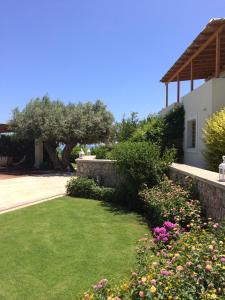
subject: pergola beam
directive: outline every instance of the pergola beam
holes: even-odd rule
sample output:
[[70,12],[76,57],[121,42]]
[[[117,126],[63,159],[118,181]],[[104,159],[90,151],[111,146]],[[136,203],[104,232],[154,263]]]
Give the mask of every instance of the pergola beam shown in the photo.
[[208,38],[196,52],[183,64],[182,63],[181,67],[166,81],[169,82],[173,81],[173,79],[177,78],[179,73],[187,67],[191,62],[195,58],[211,43],[216,39],[218,34],[224,29],[224,24],[223,24]]

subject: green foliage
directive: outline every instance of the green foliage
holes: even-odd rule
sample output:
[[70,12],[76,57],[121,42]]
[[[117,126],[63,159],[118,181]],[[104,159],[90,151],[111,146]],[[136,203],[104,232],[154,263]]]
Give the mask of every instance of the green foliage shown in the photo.
[[121,192],[124,191],[123,196],[126,195],[128,203],[132,207],[137,204],[137,196],[139,188],[144,184],[147,184],[148,186],[152,186],[160,182],[161,177],[167,170],[168,165],[173,161],[174,155],[174,150],[166,150],[162,156],[161,154],[161,150],[158,145],[146,142],[132,142],[128,141],[121,143],[117,144],[112,150],[110,154],[111,158],[116,160],[116,167],[121,177],[124,181],[121,188]]
[[91,149],[91,153],[92,155],[96,155],[96,159],[107,159],[111,150],[112,150],[112,147],[108,146],[97,146]]
[[176,150],[176,156],[178,161],[182,163],[183,157],[183,146],[184,126],[184,119],[185,113],[183,105],[177,105],[165,115],[164,120],[165,124],[164,139],[164,147],[168,147],[169,148],[174,147]]
[[[69,156],[73,148],[78,144],[85,144],[105,142],[109,139],[113,126],[113,116],[106,108],[106,107],[102,101],[98,100],[94,103],[89,102],[85,103],[69,104],[67,105],[60,101],[53,101],[47,96],[31,100],[22,111],[15,109],[13,113],[13,117],[10,123],[11,126],[19,138],[33,140],[37,138],[42,138],[46,150],[55,168],[65,168],[69,166],[70,162]],[[64,145],[61,155],[61,157],[58,156],[56,148],[62,144]]]
[[132,123],[132,118],[124,119],[120,124],[121,129],[122,127],[121,133],[123,133],[123,138],[117,139],[120,141],[124,141],[128,140],[136,142],[140,142],[143,141],[153,143],[160,145],[162,152],[167,148],[172,148],[176,149],[176,156],[177,160],[181,162],[183,157],[183,144],[184,122],[184,116],[185,114],[183,105],[175,105],[165,116],[155,115],[151,115],[145,119],[141,121],[136,119]]
[[116,192],[114,188],[107,187],[103,187],[96,184],[96,182],[92,179],[87,178],[83,177],[77,177],[79,178],[74,177],[69,180],[66,187],[67,191],[67,195],[75,197],[81,197],[89,199],[103,200],[108,201],[114,201],[116,197]]
[[159,144],[160,146],[161,144],[162,146],[165,133],[165,121],[163,117],[153,115],[149,117],[145,120],[139,123],[139,125],[137,128],[134,132],[131,138],[132,141],[146,141]]
[[130,117],[126,118],[123,115],[122,121],[117,123],[116,126],[116,139],[119,143],[120,142],[126,141],[131,138],[133,134],[138,127],[139,122],[138,118],[138,114],[136,112],[132,112]]
[[146,188],[142,189],[139,193],[140,198],[143,202],[143,209],[145,214],[152,224],[157,225],[161,225],[164,221],[169,220],[180,225],[180,226],[185,227],[191,223],[200,223],[201,219],[201,211],[200,204],[198,200],[192,200],[189,192],[185,190],[180,186],[175,184],[170,180],[166,176],[160,183],[152,188]]
[[225,155],[225,108],[224,108],[220,111],[215,113],[210,117],[206,123],[205,127],[203,130],[203,137],[207,148],[204,154],[209,169],[213,171],[218,171],[218,167],[219,165],[222,161],[222,156]]

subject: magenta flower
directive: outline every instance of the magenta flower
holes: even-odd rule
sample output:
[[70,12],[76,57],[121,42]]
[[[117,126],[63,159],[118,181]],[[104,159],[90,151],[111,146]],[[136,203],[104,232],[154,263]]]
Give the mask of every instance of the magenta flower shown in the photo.
[[157,234],[166,234],[167,232],[166,228],[162,227],[157,227],[153,229],[154,233]]
[[174,229],[172,228],[176,227],[176,224],[173,223],[169,221],[165,221],[163,224],[165,227],[166,228],[169,230]]

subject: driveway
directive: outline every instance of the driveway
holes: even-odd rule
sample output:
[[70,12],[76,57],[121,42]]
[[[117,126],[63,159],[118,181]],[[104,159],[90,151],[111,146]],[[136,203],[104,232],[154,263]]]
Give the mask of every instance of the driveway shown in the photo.
[[8,179],[0,180],[0,213],[6,212],[6,211],[22,207],[40,202],[45,201],[58,196],[64,195],[66,191],[65,186],[70,176],[70,175],[47,174],[49,175],[36,175],[24,176],[12,177]]

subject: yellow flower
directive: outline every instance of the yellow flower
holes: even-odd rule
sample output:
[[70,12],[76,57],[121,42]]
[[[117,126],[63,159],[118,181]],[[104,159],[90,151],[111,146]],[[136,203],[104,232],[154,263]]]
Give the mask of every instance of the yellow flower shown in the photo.
[[151,275],[147,275],[147,279],[150,280],[152,279],[152,276]]
[[127,288],[128,290],[128,286],[129,287],[127,283],[126,283],[122,285],[122,289],[126,290]]
[[151,288],[149,289],[151,293],[155,293],[157,290],[155,286],[151,286]]
[[147,278],[146,277],[142,277],[141,280],[144,284],[147,280]]
[[178,271],[182,271],[183,269],[183,267],[181,266],[177,266],[177,268],[176,268]]

